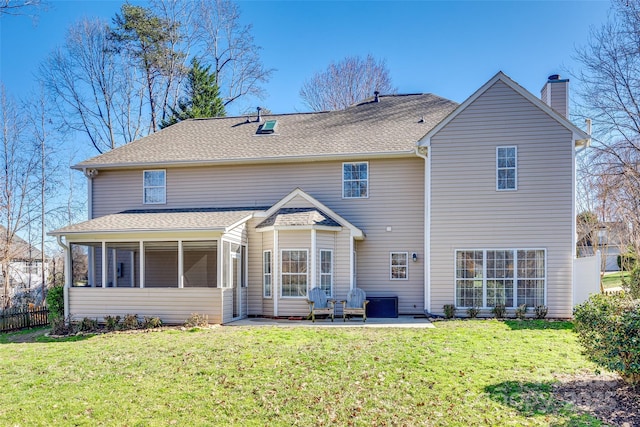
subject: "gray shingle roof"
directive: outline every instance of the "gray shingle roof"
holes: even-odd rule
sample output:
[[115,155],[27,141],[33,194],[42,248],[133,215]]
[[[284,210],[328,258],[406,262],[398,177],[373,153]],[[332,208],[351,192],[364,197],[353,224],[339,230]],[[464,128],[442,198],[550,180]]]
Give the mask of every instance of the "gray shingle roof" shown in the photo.
[[51,235],[63,235],[85,233],[106,233],[144,231],[142,232],[181,230],[223,230],[227,227],[253,214],[254,210],[206,209],[187,210],[182,208],[177,210],[149,211],[126,211],[121,213],[108,215],[58,229],[49,233]]
[[256,228],[262,228],[272,226],[311,226],[315,225],[336,227],[340,227],[339,223],[328,215],[321,211],[315,208],[282,208],[256,226]]
[[75,168],[91,168],[171,164],[195,164],[225,162],[260,161],[313,156],[342,156],[409,152],[414,148],[417,141],[456,108],[457,103],[430,94],[380,96],[380,102],[367,101],[339,111],[262,116],[266,120],[278,120],[277,132],[269,135],[256,135],[259,124],[252,118],[248,123],[246,117],[238,117],[186,120],[104,154],[79,163]]
[[[36,260],[41,259],[41,251],[24,240],[17,235],[13,235],[12,242],[7,253],[10,260]],[[5,247],[4,243],[7,239],[7,229],[0,225],[0,252],[4,252]]]

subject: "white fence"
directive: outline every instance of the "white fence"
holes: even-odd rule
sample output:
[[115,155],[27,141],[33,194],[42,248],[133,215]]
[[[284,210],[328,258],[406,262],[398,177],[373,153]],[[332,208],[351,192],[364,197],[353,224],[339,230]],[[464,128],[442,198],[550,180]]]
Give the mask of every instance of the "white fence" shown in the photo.
[[595,256],[576,258],[574,260],[573,295],[573,306],[577,305],[587,300],[591,294],[598,293],[601,291],[600,286],[600,281],[601,255],[600,251],[596,251]]

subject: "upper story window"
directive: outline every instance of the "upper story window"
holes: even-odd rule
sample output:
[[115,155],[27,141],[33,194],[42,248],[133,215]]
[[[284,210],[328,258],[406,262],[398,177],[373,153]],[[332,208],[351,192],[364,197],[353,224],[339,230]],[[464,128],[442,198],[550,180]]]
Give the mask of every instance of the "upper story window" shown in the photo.
[[343,163],[343,174],[342,181],[343,185],[342,198],[368,198],[368,162],[354,162],[352,163]]
[[143,204],[166,204],[166,170],[147,170],[143,172]]
[[515,146],[496,147],[496,190],[498,191],[517,190],[517,147]]

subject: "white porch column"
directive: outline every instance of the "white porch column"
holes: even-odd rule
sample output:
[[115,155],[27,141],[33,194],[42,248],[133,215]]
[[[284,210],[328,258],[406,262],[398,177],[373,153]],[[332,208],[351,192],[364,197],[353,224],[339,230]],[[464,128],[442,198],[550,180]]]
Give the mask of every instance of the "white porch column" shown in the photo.
[[117,252],[116,248],[111,251],[112,255],[112,269],[113,283],[113,287],[118,287],[118,283],[117,264],[117,258],[116,256]]
[[101,270],[102,274],[102,288],[106,288],[107,286],[108,272],[108,266],[107,264],[108,256],[106,248],[106,243],[104,240],[102,243],[101,257],[102,256]]
[[130,254],[130,263],[131,267],[130,272],[130,287],[135,287],[135,253],[132,251]]
[[96,284],[95,279],[95,247],[93,246],[89,246],[88,249],[88,278],[89,286],[94,288]]
[[355,270],[354,247],[354,238],[353,233],[350,234],[349,247],[349,255],[350,277],[349,281],[350,285],[349,289],[354,289],[355,285]]
[[183,289],[184,285],[184,271],[183,248],[183,244],[182,240],[178,240],[178,287]]
[[310,290],[316,287],[316,266],[317,262],[316,255],[316,249],[317,233],[315,229],[311,229],[311,246],[310,259],[311,263],[310,268],[310,272],[311,276],[310,281],[310,285],[307,290],[307,296]]
[[139,249],[140,253],[139,260],[139,268],[140,284],[140,288],[144,288],[145,286],[145,259],[144,242],[140,240],[139,245]]
[[273,294],[274,312],[274,316],[278,317],[278,302],[280,294],[278,289],[279,277],[279,239],[278,230],[274,228],[273,235],[273,261],[272,272],[273,270],[272,278]]

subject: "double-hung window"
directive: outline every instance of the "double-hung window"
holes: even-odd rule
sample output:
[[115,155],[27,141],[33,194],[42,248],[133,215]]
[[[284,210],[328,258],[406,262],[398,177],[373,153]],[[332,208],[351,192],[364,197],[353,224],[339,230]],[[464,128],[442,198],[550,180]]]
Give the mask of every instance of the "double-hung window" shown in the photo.
[[144,204],[166,204],[166,170],[145,170],[143,173],[143,200]]
[[263,252],[263,298],[272,298],[272,252],[269,250]]
[[354,162],[352,163],[343,163],[343,171],[342,180],[343,186],[342,197],[346,199],[357,198],[369,198],[368,185],[369,181],[368,166],[368,162]]
[[282,297],[307,297],[308,270],[308,254],[307,250],[282,250],[281,255],[281,279]]
[[408,280],[408,252],[390,252],[390,280]]
[[532,307],[545,304],[546,266],[546,253],[544,249],[537,249],[495,250],[456,250],[456,307],[494,307],[499,304],[514,308],[522,304]]
[[517,190],[517,146],[503,146],[496,148],[496,191],[502,191]]
[[333,271],[333,265],[332,261],[333,255],[333,251],[329,250],[321,249],[320,252],[320,287],[325,293],[328,297],[332,297]]

